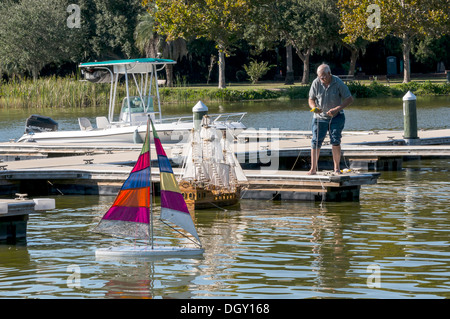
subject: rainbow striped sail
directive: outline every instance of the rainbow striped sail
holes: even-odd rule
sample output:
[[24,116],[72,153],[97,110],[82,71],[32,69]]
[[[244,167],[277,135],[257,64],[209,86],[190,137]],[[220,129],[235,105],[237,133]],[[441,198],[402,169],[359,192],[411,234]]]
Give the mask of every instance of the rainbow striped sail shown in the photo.
[[129,176],[122,186],[113,204],[103,217],[96,227],[97,231],[111,235],[138,238],[148,238],[152,235],[150,230],[151,212],[150,208],[151,200],[151,174],[150,125],[151,123],[160,172],[161,194],[161,218],[181,227],[192,235],[200,242],[199,238],[192,219],[180,190],[169,161],[152,122],[149,117],[146,137],[139,157]]
[[171,165],[163,148],[160,140],[153,124],[153,122],[151,122],[155,146],[158,159],[158,163],[160,172],[160,176],[161,210],[161,218],[181,227],[195,237],[200,242],[195,226],[177,182],[174,175]]

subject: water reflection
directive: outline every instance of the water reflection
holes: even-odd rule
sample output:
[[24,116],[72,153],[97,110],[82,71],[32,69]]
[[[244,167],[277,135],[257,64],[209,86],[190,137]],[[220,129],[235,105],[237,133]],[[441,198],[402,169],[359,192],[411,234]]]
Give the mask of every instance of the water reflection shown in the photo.
[[[411,297],[450,298],[450,261],[449,240],[450,218],[448,211],[450,184],[447,159],[426,161],[404,162],[405,170],[397,172],[383,172],[378,184],[362,187],[360,202],[322,203],[279,201],[243,200],[239,206],[223,209],[199,211],[195,216],[197,228],[205,248],[204,258],[170,258],[151,260],[97,260],[94,255],[95,249],[118,243],[117,239],[89,232],[96,219],[104,213],[113,200],[114,196],[56,196],[57,210],[30,215],[27,242],[22,245],[0,245],[0,297],[17,298],[293,298],[407,298]],[[380,288],[372,288],[367,284],[373,265],[380,267]],[[179,240],[177,236],[165,234],[163,226],[157,226],[158,240],[165,244]],[[74,266],[80,267],[80,287],[72,287],[67,283],[73,273]]]

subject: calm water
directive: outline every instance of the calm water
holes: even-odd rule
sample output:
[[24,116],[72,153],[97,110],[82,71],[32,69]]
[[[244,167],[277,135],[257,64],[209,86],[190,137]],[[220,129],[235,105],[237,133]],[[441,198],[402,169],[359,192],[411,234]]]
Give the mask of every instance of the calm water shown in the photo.
[[[53,211],[30,215],[27,243],[22,245],[0,245],[0,298],[280,298],[450,298],[450,220],[448,205],[450,197],[449,160],[408,162],[403,172],[383,172],[378,184],[363,187],[360,203],[311,203],[243,200],[239,208],[199,211],[194,218],[206,251],[201,259],[171,258],[150,261],[128,260],[95,260],[94,249],[117,243],[116,239],[88,232],[113,201],[112,196],[56,196],[57,208]],[[163,226],[158,226],[159,241],[166,242],[174,240],[174,236],[162,235]],[[74,274],[79,274],[79,286],[74,279]]]
[[[210,113],[248,112],[243,121],[248,128],[278,128],[282,130],[311,130],[311,116],[306,100],[295,100],[293,101],[261,101],[226,103],[207,103]],[[358,99],[346,109],[346,123],[345,130],[357,131],[372,130],[403,130],[403,103],[401,98],[388,98],[384,99]],[[94,125],[96,116],[103,116],[107,115],[107,110],[102,108],[91,109],[29,109],[25,110],[19,109],[0,109],[0,143],[12,139],[17,139],[23,134],[26,118],[33,113],[51,117],[58,122],[60,130],[79,130],[77,117],[88,117]],[[417,106],[418,129],[441,129],[448,128],[448,120],[450,116],[450,96],[443,96],[439,97],[418,97]],[[162,105],[163,116],[169,117],[182,116],[191,116],[194,103],[183,105]]]
[[[0,298],[271,298],[450,298],[450,223],[449,208],[450,196],[449,159],[404,162],[403,171],[383,172],[377,184],[362,186],[360,202],[353,203],[311,203],[307,202],[242,200],[240,207],[200,211],[195,216],[195,221],[205,249],[204,258],[171,258],[148,261],[138,260],[99,260],[94,257],[95,249],[118,243],[115,239],[88,231],[104,213],[115,199],[111,196],[56,196],[56,210],[30,215],[27,241],[16,245],[0,244]],[[310,115],[304,102],[297,103],[277,102],[272,103],[256,102],[244,104],[249,127],[279,127],[283,129],[309,129]],[[384,101],[361,101],[347,112],[347,130],[403,129],[401,101],[391,99]],[[418,101],[419,128],[448,128],[449,97]],[[6,141],[10,138],[17,138],[18,122],[22,126],[29,113],[12,110],[2,110],[0,141]],[[71,125],[80,115],[55,111],[51,116],[64,124]],[[244,111],[242,104],[228,104],[224,106],[210,106],[211,112]],[[164,233],[164,226],[157,225],[158,241],[164,243],[176,241],[176,236]],[[189,114],[190,107],[172,110],[172,114]],[[95,117],[97,111],[91,109],[89,116]]]

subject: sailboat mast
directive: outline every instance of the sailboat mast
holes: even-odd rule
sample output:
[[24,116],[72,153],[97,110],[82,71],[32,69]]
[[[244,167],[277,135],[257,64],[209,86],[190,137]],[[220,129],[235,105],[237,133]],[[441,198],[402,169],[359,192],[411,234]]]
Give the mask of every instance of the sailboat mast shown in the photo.
[[151,142],[150,127],[150,123],[151,119],[150,118],[150,114],[148,114],[147,131],[148,140],[149,146],[148,145],[149,151],[149,181],[149,206],[150,222],[149,227],[151,249],[153,250],[154,249],[153,236],[153,202],[152,198],[153,196],[152,183],[151,162]]

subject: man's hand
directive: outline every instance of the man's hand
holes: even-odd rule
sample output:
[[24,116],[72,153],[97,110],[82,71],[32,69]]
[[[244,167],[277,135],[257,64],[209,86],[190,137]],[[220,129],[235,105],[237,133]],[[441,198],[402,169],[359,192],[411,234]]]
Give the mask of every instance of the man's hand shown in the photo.
[[339,113],[340,109],[339,105],[338,107],[333,108],[329,110],[326,114],[331,117],[333,117]]

